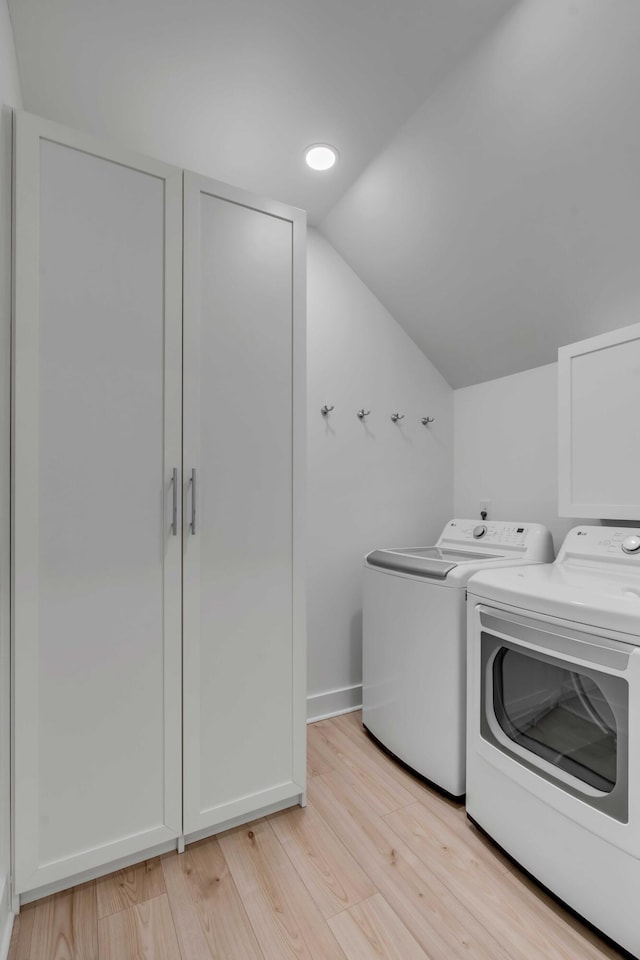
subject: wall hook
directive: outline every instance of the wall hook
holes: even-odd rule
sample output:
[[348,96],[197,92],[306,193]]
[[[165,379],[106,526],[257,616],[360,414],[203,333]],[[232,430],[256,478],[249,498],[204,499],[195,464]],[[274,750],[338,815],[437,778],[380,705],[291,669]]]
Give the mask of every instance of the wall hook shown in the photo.
[[393,422],[397,422],[403,419],[405,415],[402,415],[396,412],[397,413],[395,413],[391,415],[391,419]]
[[428,417],[424,417],[421,419],[421,423],[426,426],[431,423],[435,421],[435,418],[426,416]]
[[357,413],[358,418],[363,419],[368,416],[371,412],[370,410],[366,411],[362,407]]
[[334,406],[329,406],[325,404],[321,409],[321,412],[322,416],[326,417],[334,408]]

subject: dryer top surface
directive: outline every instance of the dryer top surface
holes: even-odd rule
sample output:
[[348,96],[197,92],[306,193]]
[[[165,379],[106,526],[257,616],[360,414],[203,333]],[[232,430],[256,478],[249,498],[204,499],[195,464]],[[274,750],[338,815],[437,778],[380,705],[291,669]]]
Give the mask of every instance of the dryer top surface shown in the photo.
[[[635,549],[635,539],[640,537],[640,531],[624,527],[601,527],[579,526],[569,532],[554,563],[477,573],[468,584],[469,594],[478,601],[486,600],[506,604],[544,615],[559,617],[576,623],[595,626],[605,631],[620,632],[630,634],[630,642],[640,643],[640,549]],[[622,545],[626,543],[632,552],[626,552]]]

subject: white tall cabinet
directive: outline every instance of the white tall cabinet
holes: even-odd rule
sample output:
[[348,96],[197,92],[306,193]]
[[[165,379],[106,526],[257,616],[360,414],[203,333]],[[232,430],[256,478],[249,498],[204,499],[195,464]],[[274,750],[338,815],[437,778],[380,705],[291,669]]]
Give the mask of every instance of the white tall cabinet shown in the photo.
[[298,582],[302,504],[298,479],[304,468],[302,379],[291,372],[304,370],[304,344],[292,321],[304,311],[303,256],[303,214],[271,201],[259,201],[225,185],[186,173],[184,183],[184,438],[185,493],[184,600],[184,813],[186,834],[208,829],[255,809],[300,796],[304,782],[304,697],[292,697],[292,691],[304,685],[302,584]]
[[300,579],[304,436],[304,214],[208,181],[28,115],[18,114],[15,139],[15,286],[13,440],[14,864],[16,893],[29,893],[122,861],[282,805],[304,801],[304,604]]
[[172,535],[172,477],[181,460],[181,171],[132,156],[27,115],[17,115],[15,133],[15,316],[14,339],[13,521],[14,783],[15,889],[20,894],[180,835],[181,561],[180,537]]

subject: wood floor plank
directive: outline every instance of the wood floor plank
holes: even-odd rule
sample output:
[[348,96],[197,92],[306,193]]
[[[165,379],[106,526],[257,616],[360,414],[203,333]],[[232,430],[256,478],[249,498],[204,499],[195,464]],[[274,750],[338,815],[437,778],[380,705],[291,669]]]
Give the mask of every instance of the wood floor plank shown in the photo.
[[422,801],[439,816],[452,824],[466,822],[466,814],[464,804],[438,792],[419,777],[410,772],[398,762],[393,759],[367,734],[362,725],[362,711],[356,711],[333,719],[329,722],[352,741],[358,749],[362,751],[373,764],[395,780],[416,799]]
[[339,727],[358,747],[364,751],[372,762],[392,776],[435,816],[446,824],[460,836],[464,843],[470,845],[481,857],[489,847],[499,868],[506,874],[510,874],[513,869],[511,862],[473,826],[467,818],[464,804],[445,796],[416,776],[412,774],[391,758],[370,738],[362,726],[360,710],[335,718],[329,721]]
[[[194,908],[198,923],[205,937],[207,948],[216,960],[234,960],[238,956],[251,960],[265,960],[234,881],[217,839],[213,837],[187,847],[186,853],[177,858],[177,866]],[[170,868],[173,863],[163,860],[163,869]],[[194,954],[194,960],[200,960],[199,954]],[[183,956],[183,960],[189,960],[189,956]],[[180,920],[177,926],[183,926]]]
[[327,731],[331,729],[329,720],[324,720],[313,723],[307,726],[307,751],[311,750],[319,763],[328,769],[319,771],[315,775],[319,775],[330,772],[335,769],[336,765],[340,766],[339,757],[337,757],[335,749],[327,740],[325,735]]
[[367,798],[369,805],[380,815],[413,803],[416,798],[399,783],[387,769],[375,765],[362,749],[356,745],[329,720],[313,725],[314,730],[309,734],[322,754],[333,758],[334,769],[344,775],[355,789]]
[[436,958],[473,958],[477,960],[510,960],[506,951],[411,851],[384,821],[369,809],[358,794],[335,772],[312,779],[309,785],[309,799],[359,862],[428,956]]
[[512,960],[531,960],[534,956],[551,960],[572,960],[577,956],[586,959],[601,956],[584,937],[577,935],[568,925],[561,923],[551,911],[525,888],[518,888],[513,880],[499,870],[494,860],[486,855],[481,858],[451,830],[419,803],[388,815],[384,819],[430,869],[439,876],[460,902],[482,922],[489,924],[494,934],[508,947]]
[[359,709],[343,714],[339,717],[331,718],[335,721],[340,721],[340,726],[345,728],[352,727],[360,733],[363,733],[362,722],[362,709]]
[[73,942],[72,909],[73,891],[69,891],[64,894],[56,897],[52,897],[38,904],[34,914],[34,919],[31,949],[34,956],[45,955],[50,956],[52,960],[70,960],[76,956]]
[[430,960],[394,912],[381,894],[377,894],[329,920],[329,924],[349,960]]
[[17,960],[18,952],[18,948],[19,934],[22,916],[18,915],[14,919],[7,960]]
[[367,876],[341,842],[314,808],[307,805],[306,809],[292,808],[270,817],[270,822],[277,836],[301,878],[323,915],[327,919],[375,894],[376,889]]
[[98,919],[99,960],[181,960],[180,953],[167,896],[164,894]]
[[97,887],[95,882],[80,885],[73,888],[73,899],[72,903],[73,917],[74,945],[76,950],[77,960],[98,960],[97,913]]
[[266,960],[345,960],[344,954],[310,895],[302,883],[268,821],[261,821],[248,828],[242,827],[222,835],[218,840],[237,886]]
[[[36,956],[33,952],[32,948],[33,942],[33,932],[35,921],[35,904],[22,908],[19,917],[20,922],[18,928],[16,943],[15,960],[36,960]],[[12,936],[12,947],[15,942]]]
[[162,858],[162,869],[182,960],[212,960],[216,955],[209,947],[195,904],[190,892],[189,876],[193,871],[186,861],[185,854],[179,855],[175,853]]
[[331,771],[333,767],[327,756],[317,749],[313,737],[307,736],[307,775],[308,779]]
[[340,714],[340,715],[331,719],[338,719],[348,724],[352,723],[354,726],[361,727],[362,719],[362,708]]
[[98,918],[102,918],[139,903],[159,897],[166,892],[163,875],[159,858],[154,858],[105,876],[96,880],[97,888]]
[[[56,896],[47,898],[33,905],[33,925],[29,957],[45,957],[49,960],[98,960],[96,892],[95,881],[77,887]],[[18,957],[22,955],[22,929]]]

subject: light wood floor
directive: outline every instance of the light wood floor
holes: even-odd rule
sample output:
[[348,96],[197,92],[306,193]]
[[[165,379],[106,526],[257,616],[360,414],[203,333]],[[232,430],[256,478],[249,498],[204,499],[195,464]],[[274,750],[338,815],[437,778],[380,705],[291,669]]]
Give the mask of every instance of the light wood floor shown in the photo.
[[170,854],[24,907],[15,924],[9,960],[426,960],[598,960],[622,956],[550,900],[492,847],[467,821],[463,807],[440,797],[389,760],[363,733],[358,713],[310,725],[308,732],[309,804],[305,810],[295,808],[187,847],[185,855]]

